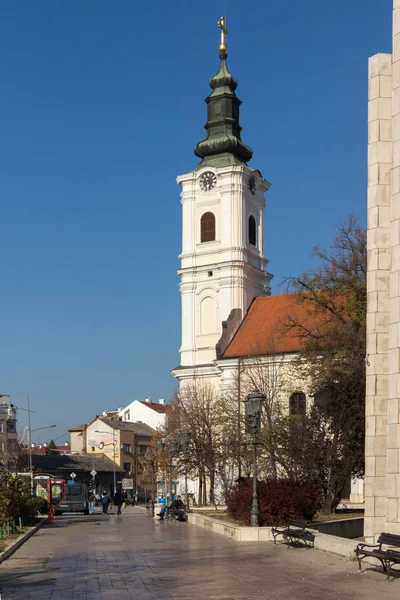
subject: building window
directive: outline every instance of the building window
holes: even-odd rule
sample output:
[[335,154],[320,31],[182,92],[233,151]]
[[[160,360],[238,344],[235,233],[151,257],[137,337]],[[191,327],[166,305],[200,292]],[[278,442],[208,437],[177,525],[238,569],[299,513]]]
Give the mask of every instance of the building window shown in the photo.
[[201,243],[206,242],[215,241],[216,236],[215,225],[215,215],[211,212],[207,212],[202,215],[201,220]]
[[292,416],[296,415],[301,416],[305,416],[306,412],[306,397],[304,393],[300,392],[296,392],[291,395],[289,401],[289,415]]
[[131,444],[123,444],[122,447],[124,453],[130,453],[131,451]]
[[130,473],[131,471],[131,463],[123,463],[123,469],[125,473]]
[[252,215],[249,217],[248,226],[248,238],[249,242],[251,245],[256,246],[257,241],[256,230],[256,223],[255,219]]
[[15,421],[7,421],[6,426],[7,433],[16,433],[16,425]]
[[125,410],[124,416],[124,420],[126,421],[130,421],[130,410],[126,411]]
[[12,439],[11,440],[7,440],[7,448],[8,452],[16,452],[17,450],[17,441]]

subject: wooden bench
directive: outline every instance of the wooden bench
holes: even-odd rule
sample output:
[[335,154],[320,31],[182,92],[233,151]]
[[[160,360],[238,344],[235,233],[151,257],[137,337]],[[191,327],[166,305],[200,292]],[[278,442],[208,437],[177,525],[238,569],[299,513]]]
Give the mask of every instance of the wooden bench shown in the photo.
[[[400,564],[400,535],[398,535],[382,532],[379,537],[375,545],[360,543],[356,547],[355,552],[359,566],[359,571],[361,571],[361,563],[364,557],[372,557],[378,559],[381,563],[384,571],[387,575],[387,581],[390,577],[389,573],[395,564]],[[390,546],[387,549],[383,549],[382,546]]]
[[173,519],[181,521],[187,521],[187,513],[185,508],[175,509],[177,508],[168,508],[166,512],[166,518]]
[[276,538],[280,535],[286,536],[292,544],[294,541],[300,541],[304,542],[305,546],[310,547],[307,543],[307,538],[312,537],[312,533],[306,530],[306,526],[308,523],[308,521],[303,519],[290,519],[284,526],[278,527],[273,527],[271,531],[274,538],[274,544],[276,544]]

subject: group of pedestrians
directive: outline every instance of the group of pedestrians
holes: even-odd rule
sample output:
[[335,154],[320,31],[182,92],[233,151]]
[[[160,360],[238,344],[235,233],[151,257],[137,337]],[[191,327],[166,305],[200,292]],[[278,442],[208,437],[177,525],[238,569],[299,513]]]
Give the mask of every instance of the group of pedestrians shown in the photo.
[[89,493],[88,500],[89,510],[89,514],[93,514],[96,502],[102,505],[102,514],[105,515],[109,513],[109,508],[112,502],[117,508],[117,515],[121,515],[121,510],[124,504],[126,505],[127,496],[126,492],[121,491],[117,490],[112,498],[108,491],[104,490],[103,494],[99,495],[96,495],[92,492]]

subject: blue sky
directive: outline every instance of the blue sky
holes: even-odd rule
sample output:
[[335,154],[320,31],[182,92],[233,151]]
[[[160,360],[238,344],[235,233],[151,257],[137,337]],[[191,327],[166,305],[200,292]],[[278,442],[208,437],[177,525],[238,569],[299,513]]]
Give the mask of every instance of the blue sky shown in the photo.
[[[241,112],[242,139],[255,150],[251,165],[271,181],[266,216],[266,249],[270,271],[275,274],[273,292],[279,294],[282,277],[296,274],[309,265],[312,245],[329,242],[334,224],[353,209],[366,223],[367,57],[391,50],[391,0],[341,0],[325,4],[319,0],[275,2],[257,0],[245,3],[236,0],[191,2],[165,0],[68,2],[57,0],[4,0],[0,5],[1,122],[0,149],[1,299],[0,393],[9,393],[17,405],[24,406],[29,392],[33,411],[32,427],[56,423],[53,437],[61,436],[69,427],[89,420],[101,411],[128,403],[132,399],[171,397],[175,384],[169,370],[179,364],[180,302],[176,272],[181,244],[181,206],[175,177],[197,166],[192,147],[204,137],[208,81],[218,68],[218,19],[225,8],[228,14],[230,71],[239,80],[238,95],[243,101]],[[19,413],[19,429],[26,424],[26,413]],[[45,442],[46,432],[33,437]]]

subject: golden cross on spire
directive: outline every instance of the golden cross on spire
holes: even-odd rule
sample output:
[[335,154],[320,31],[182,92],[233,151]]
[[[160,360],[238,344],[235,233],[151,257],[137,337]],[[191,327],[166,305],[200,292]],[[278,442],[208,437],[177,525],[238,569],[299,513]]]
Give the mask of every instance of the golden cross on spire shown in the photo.
[[217,23],[218,26],[221,30],[221,40],[219,48],[219,51],[222,52],[226,53],[228,48],[227,49],[226,40],[226,36],[228,32],[226,25],[226,15],[223,15]]

